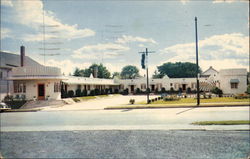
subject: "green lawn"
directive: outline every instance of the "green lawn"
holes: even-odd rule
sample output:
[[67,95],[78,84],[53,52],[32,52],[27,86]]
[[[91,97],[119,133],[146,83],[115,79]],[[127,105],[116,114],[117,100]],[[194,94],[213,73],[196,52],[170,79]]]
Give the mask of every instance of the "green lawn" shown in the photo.
[[194,122],[190,124],[197,125],[250,125],[250,121],[248,120],[230,120],[228,121],[208,121]]
[[[91,96],[77,97],[72,98],[73,100],[77,102],[82,101],[94,99],[99,98],[110,97],[110,95],[99,95],[97,96]],[[118,94],[111,94],[114,96],[120,95]]]
[[[216,97],[214,97],[210,99],[202,99],[201,98],[200,103],[221,103],[238,102],[249,102],[250,99],[236,99],[232,97],[220,97],[222,98]],[[150,103],[152,104],[175,104],[192,103],[196,103],[197,99],[191,98],[181,98],[180,100],[172,101],[165,101],[161,100]],[[139,104],[146,104],[146,102],[139,102],[141,103],[136,103]]]

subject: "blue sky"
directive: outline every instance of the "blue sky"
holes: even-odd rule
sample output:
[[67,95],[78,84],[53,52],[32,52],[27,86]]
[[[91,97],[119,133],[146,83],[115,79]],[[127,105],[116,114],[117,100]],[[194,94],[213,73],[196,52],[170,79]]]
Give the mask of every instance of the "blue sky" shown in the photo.
[[[200,65],[204,71],[211,65],[218,70],[228,68],[248,68],[249,64],[249,2],[245,1],[230,0],[192,1],[187,0],[165,1],[103,1],[69,0],[59,1],[53,0],[49,1],[31,0],[1,0],[1,50],[15,53],[19,53],[20,44],[25,46],[27,55],[44,64],[43,50],[39,49],[43,47],[43,21],[45,24],[45,48],[59,48],[59,50],[46,50],[45,54],[61,54],[56,56],[45,56],[45,65],[60,67],[65,74],[72,72],[76,67],[85,68],[94,63],[102,63],[109,68],[110,72],[120,71],[122,67],[129,64],[134,65],[140,68],[140,51],[145,51],[146,46],[149,50],[155,51],[155,53],[150,55],[149,67],[151,75],[156,69],[156,67],[166,62],[195,62],[195,42],[194,17],[198,16],[199,55]],[[140,69],[140,74],[145,74],[144,70]],[[44,10],[44,22],[43,19],[43,8]]]

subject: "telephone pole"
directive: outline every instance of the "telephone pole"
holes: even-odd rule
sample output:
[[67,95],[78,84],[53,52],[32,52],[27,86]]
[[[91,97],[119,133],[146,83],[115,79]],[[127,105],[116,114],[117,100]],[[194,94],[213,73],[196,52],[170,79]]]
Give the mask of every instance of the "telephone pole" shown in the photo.
[[142,62],[142,68],[145,69],[145,65],[143,68],[144,62],[144,60],[146,60],[146,72],[147,86],[146,90],[147,94],[147,104],[149,104],[149,92],[150,94],[149,88],[149,84],[148,69],[148,54],[151,53],[156,53],[154,51],[150,51],[150,53],[146,47],[146,51],[144,52],[138,52],[141,53],[144,55],[145,59],[143,59]]
[[199,71],[198,56],[198,40],[197,25],[197,17],[195,17],[195,27],[196,41],[196,64],[197,68],[196,66],[196,72],[197,86],[197,106],[201,105],[200,104],[200,97],[199,82]]

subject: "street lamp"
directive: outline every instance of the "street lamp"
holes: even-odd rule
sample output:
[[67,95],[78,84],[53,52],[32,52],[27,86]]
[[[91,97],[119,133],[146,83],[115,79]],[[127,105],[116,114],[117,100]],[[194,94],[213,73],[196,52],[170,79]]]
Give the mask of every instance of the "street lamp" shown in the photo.
[[199,71],[198,56],[198,41],[197,26],[197,17],[195,17],[195,27],[196,41],[196,72],[197,86],[197,106],[201,105],[200,104],[200,97],[199,82]]

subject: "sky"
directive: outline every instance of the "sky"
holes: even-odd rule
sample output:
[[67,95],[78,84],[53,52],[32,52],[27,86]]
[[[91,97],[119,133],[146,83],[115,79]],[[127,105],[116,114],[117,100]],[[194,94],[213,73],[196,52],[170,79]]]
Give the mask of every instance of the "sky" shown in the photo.
[[246,68],[249,72],[249,2],[242,0],[212,0],[200,1],[194,0],[156,1],[140,0],[136,1],[116,0],[107,0],[103,1],[93,0],[42,0],[1,0],[1,51],[6,51],[19,54],[21,45],[24,45],[26,49],[26,55],[43,64],[60,68],[64,74],[72,73],[76,67],[81,69],[89,67],[93,63],[102,63],[109,69],[111,73],[116,71],[120,72],[122,68],[127,65],[134,65],[138,67],[141,75],[145,75],[145,70],[141,69],[140,63],[141,59],[139,52],[143,52],[147,47],[149,51],[154,51],[149,57],[149,73],[151,76],[157,67],[167,62],[191,62],[195,63],[195,16],[198,20],[198,31],[199,65],[204,71],[211,66],[217,70],[231,68]]

